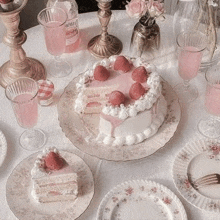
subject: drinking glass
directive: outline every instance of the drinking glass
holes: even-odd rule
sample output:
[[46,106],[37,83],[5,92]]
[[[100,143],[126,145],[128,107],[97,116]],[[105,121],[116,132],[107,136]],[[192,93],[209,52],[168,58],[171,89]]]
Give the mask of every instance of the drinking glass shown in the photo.
[[46,141],[46,137],[44,133],[39,129],[32,129],[37,124],[38,118],[38,103],[37,99],[38,89],[38,85],[36,81],[30,78],[25,77],[21,77],[11,83],[11,84],[7,85],[5,92],[6,96],[11,102],[18,124],[22,127],[26,129],[20,136],[20,143],[23,148],[27,150],[35,150],[40,148],[44,145]]
[[180,102],[187,102],[185,103],[192,101],[197,98],[198,94],[198,92],[197,88],[189,83],[191,79],[192,79],[197,76],[200,66],[203,54],[202,52],[205,50],[207,43],[207,39],[206,35],[199,31],[185,31],[187,32],[182,32],[178,35],[177,39],[178,51],[178,70],[179,76],[183,79],[183,83],[176,85],[174,89],[177,93],[178,97],[180,98]]
[[48,7],[39,12],[38,16],[37,17],[39,23],[43,26],[46,46],[49,53],[54,56],[54,59],[50,63],[48,67],[48,72],[54,77],[64,77],[68,75],[72,72],[72,67],[70,63],[61,59],[61,55],[65,52],[66,44],[66,29],[65,24],[67,20],[67,16],[66,12],[62,9],[57,7]]
[[210,114],[210,117],[202,119],[200,121],[198,124],[198,129],[200,133],[206,137],[211,138],[216,138],[220,137],[220,64],[217,65],[212,67],[207,71],[205,76],[207,84],[206,88],[205,103],[205,107],[206,111]]

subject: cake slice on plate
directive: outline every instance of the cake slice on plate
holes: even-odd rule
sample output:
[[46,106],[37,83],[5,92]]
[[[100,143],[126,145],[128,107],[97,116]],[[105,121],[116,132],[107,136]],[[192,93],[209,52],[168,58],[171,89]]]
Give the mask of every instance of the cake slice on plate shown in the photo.
[[52,148],[47,148],[40,154],[38,156],[31,171],[31,175],[33,186],[31,194],[35,200],[41,203],[53,202],[70,200],[74,200],[77,198],[78,192],[77,173],[73,172],[73,169],[68,164],[61,156],[58,150],[54,147]]

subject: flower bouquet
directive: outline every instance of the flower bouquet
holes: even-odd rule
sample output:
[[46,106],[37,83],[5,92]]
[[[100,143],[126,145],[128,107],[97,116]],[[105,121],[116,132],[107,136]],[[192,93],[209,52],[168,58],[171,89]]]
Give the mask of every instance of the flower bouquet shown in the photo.
[[148,12],[150,16],[151,17],[156,19],[157,18],[162,16],[164,12],[164,3],[160,0],[156,1],[152,0],[132,0],[124,7],[126,7],[126,11],[127,13],[130,17],[139,18],[144,15]]

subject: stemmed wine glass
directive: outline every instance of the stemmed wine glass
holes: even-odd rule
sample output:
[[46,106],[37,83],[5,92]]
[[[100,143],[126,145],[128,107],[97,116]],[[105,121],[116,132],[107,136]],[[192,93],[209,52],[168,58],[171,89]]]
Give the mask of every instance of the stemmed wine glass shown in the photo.
[[189,81],[195,77],[197,76],[200,66],[203,54],[202,52],[205,50],[207,43],[207,39],[206,35],[199,31],[185,31],[187,32],[182,32],[177,36],[178,56],[178,70],[179,76],[183,79],[183,83],[176,85],[174,89],[177,93],[178,97],[180,98],[180,102],[186,102],[184,103],[190,102],[197,98],[198,94],[198,89],[194,86],[190,85]]
[[211,138],[216,138],[220,137],[220,71],[220,64],[217,65],[212,67],[206,72],[205,78],[207,83],[206,89],[205,102],[205,108],[207,112],[211,115],[211,117],[202,119],[200,121],[198,124],[198,129],[200,133],[206,137]]
[[6,96],[11,102],[18,124],[22,127],[26,129],[20,136],[20,143],[23,148],[27,150],[36,150],[44,146],[46,139],[44,132],[39,129],[32,129],[37,124],[38,118],[38,102],[37,98],[38,90],[38,85],[36,81],[30,78],[25,77],[21,77],[14,81],[6,87],[5,92]]
[[66,42],[66,31],[65,24],[67,20],[67,15],[65,11],[61,8],[55,7],[48,7],[39,12],[38,16],[37,17],[39,23],[43,26],[46,46],[49,53],[54,56],[54,57],[53,61],[49,64],[48,68],[48,72],[54,77],[64,77],[68,75],[72,72],[72,68],[71,64],[66,61],[62,60],[60,56],[65,52]]

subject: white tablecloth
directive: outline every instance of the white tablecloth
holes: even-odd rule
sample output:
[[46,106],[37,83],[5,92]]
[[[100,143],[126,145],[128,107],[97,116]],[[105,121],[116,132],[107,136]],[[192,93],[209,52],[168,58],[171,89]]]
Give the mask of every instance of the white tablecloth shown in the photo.
[[[220,220],[220,215],[218,214],[203,211],[189,204],[178,192],[173,182],[172,175],[172,168],[175,157],[180,149],[188,142],[194,140],[203,138],[197,131],[197,124],[200,118],[206,115],[203,107],[204,87],[205,83],[204,74],[200,73],[191,83],[198,87],[200,95],[196,101],[186,105],[182,105],[182,113],[180,122],[173,138],[162,148],[150,156],[139,160],[124,162],[117,162],[102,160],[88,155],[80,151],[66,138],[59,125],[57,109],[56,105],[45,107],[39,106],[39,120],[37,127],[45,131],[48,137],[47,144],[49,146],[53,145],[60,149],[68,150],[77,154],[89,165],[94,176],[95,186],[95,193],[91,203],[87,210],[79,217],[79,220],[95,220],[98,206],[105,194],[115,186],[125,181],[139,179],[147,179],[155,181],[164,185],[174,192],[181,200],[186,210],[189,220]],[[9,207],[6,200],[6,186],[7,178],[19,162],[34,152],[23,150],[19,145],[18,140],[19,136],[23,130],[17,123],[15,118],[9,101],[5,99],[4,89],[0,87],[0,129],[5,134],[8,144],[6,159],[0,169],[0,219],[5,220],[12,220],[16,219]],[[72,54],[66,54],[63,56],[73,64],[73,71],[68,77],[62,78],[53,78],[48,74],[48,79],[52,80],[55,86],[55,94],[57,98],[62,94],[63,90],[72,79],[92,65],[97,59],[92,56],[86,49],[88,41],[94,36],[100,33],[100,27],[96,12],[91,13],[80,14],[79,19],[82,41],[80,51]],[[172,52],[175,46],[172,33],[172,17],[168,15],[164,22],[159,22],[161,30],[162,46],[163,54],[168,54],[159,60],[162,65],[158,65],[158,59],[155,63],[161,76],[173,86],[182,80],[178,76],[176,63],[171,62]],[[124,11],[113,11],[108,31],[123,41],[123,49],[122,53],[129,55],[129,47],[131,34],[134,26],[137,20],[129,18]],[[51,57],[46,50],[42,29],[39,25],[26,31],[28,38],[23,47],[29,57],[35,58],[42,62],[46,68]],[[9,59],[9,48],[0,43],[0,65]]]

